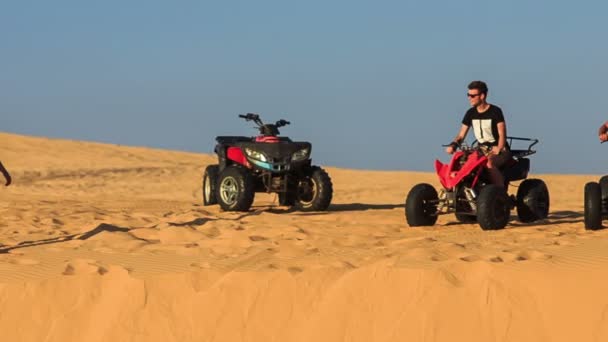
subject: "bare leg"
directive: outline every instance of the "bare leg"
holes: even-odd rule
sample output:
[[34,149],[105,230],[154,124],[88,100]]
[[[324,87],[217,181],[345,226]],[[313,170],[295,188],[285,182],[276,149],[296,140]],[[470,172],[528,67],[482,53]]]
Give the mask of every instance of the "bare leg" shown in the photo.
[[492,183],[501,187],[504,187],[504,178],[500,171],[495,167],[488,168],[490,178],[491,178]]
[[498,168],[505,163],[509,156],[505,153],[509,152],[504,152],[498,155],[488,155],[488,161],[487,166],[490,178],[493,184],[504,187],[504,178],[502,174]]

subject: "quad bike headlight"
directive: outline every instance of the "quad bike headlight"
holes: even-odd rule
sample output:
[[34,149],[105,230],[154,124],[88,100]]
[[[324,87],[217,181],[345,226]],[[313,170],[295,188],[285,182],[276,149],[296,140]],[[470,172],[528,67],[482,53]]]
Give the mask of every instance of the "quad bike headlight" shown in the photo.
[[292,161],[301,161],[307,159],[309,155],[309,150],[307,147],[296,152],[292,155]]
[[267,158],[266,157],[263,153],[247,148],[245,148],[245,153],[246,153],[248,157],[264,162],[267,162]]

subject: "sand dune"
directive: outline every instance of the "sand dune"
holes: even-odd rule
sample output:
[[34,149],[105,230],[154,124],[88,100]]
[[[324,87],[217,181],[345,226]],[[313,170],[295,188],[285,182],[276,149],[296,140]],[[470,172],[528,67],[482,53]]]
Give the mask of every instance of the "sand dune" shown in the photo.
[[1,133],[0,158],[13,176],[14,185],[0,189],[0,334],[7,341],[461,341],[608,341],[608,231],[584,231],[582,220],[582,191],[585,183],[599,176],[533,175],[546,181],[553,201],[549,219],[533,224],[511,223],[502,231],[481,231],[477,225],[458,224],[452,215],[442,216],[434,228],[409,228],[404,220],[403,199],[411,187],[419,181],[439,185],[432,173],[360,171],[328,168],[336,194],[328,213],[291,212],[279,206],[274,195],[259,194],[250,213],[222,213],[217,206],[202,207],[200,185],[203,168],[214,161],[214,156],[134,147],[30,137]]

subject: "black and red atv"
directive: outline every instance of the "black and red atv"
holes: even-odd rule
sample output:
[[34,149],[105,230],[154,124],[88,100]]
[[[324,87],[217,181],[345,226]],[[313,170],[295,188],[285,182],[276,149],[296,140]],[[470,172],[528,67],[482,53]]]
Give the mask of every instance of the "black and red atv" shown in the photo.
[[[519,219],[523,222],[531,222],[548,217],[550,201],[548,191],[544,182],[539,179],[526,179],[530,168],[530,160],[526,157],[537,152],[531,149],[539,141],[535,139],[508,137],[509,146],[513,146],[513,141],[524,141],[529,142],[527,149],[511,150],[512,157],[501,169],[505,181],[504,188],[493,184],[490,180],[486,166],[488,160],[483,151],[485,147],[474,142],[470,147],[463,143],[453,155],[449,164],[443,164],[437,159],[435,163],[436,172],[443,187],[438,194],[434,187],[425,183],[414,186],[407,196],[405,203],[405,214],[407,222],[411,227],[420,226],[430,226],[435,224],[439,214],[455,213],[456,218],[461,222],[466,223],[478,222],[481,228],[485,230],[503,229],[509,221],[511,209],[516,207]],[[508,195],[507,190],[510,182],[524,180],[520,184],[516,196]]]
[[310,211],[324,211],[329,207],[333,193],[333,189],[330,177],[321,167],[312,165],[311,154],[311,144],[307,142],[295,142],[286,137],[279,137],[279,128],[291,123],[282,119],[273,124],[264,124],[257,114],[250,113],[238,116],[256,124],[261,134],[256,137],[232,136],[216,136],[217,145],[214,149],[220,163],[206,167],[203,177],[203,205],[219,204],[224,211],[249,211],[256,192],[278,193],[279,205],[292,206],[299,210]]
[[584,216],[585,228],[589,230],[596,230],[602,228],[602,220],[608,216],[608,176],[604,176],[600,178],[599,182],[590,182],[585,185],[584,192]]

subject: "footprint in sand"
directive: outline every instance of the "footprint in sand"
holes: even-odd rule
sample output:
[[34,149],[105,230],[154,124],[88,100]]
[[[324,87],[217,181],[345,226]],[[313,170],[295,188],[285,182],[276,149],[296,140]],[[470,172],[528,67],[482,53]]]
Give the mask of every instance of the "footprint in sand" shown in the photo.
[[297,274],[303,272],[303,268],[297,267],[288,267],[288,272],[290,272],[293,276],[293,274]]
[[531,250],[533,251],[524,251],[518,254],[516,258],[517,261],[538,260],[548,260],[552,258],[552,255],[546,254],[539,251]]
[[64,270],[62,274],[65,275],[78,275],[97,274],[102,275],[108,272],[108,269],[104,267],[97,264],[97,261],[88,259],[75,259],[67,262]]
[[253,236],[249,236],[249,239],[254,242],[267,240],[267,238],[262,236],[261,236],[251,235]]
[[32,259],[24,258],[17,258],[19,259],[14,259],[10,261],[10,263],[18,265],[36,265],[40,264],[40,261]]
[[432,261],[439,262],[446,261],[450,259],[450,257],[444,254],[440,253],[434,253],[430,256],[430,260]]
[[495,256],[491,257],[489,260],[492,262],[510,262],[517,261],[518,257],[518,254],[514,253],[506,252],[500,252]]
[[201,231],[206,237],[211,238],[216,238],[220,236],[221,235],[221,231],[216,227],[207,227],[209,228],[198,230]]
[[467,255],[469,256],[461,257],[460,260],[467,262],[471,262],[480,261],[483,259],[480,256],[476,255]]
[[190,266],[196,268],[207,269],[211,267],[210,263],[208,262],[198,262],[190,264]]
[[499,256],[495,256],[497,257],[493,257],[489,259],[489,261],[495,263],[500,263],[505,261]]

